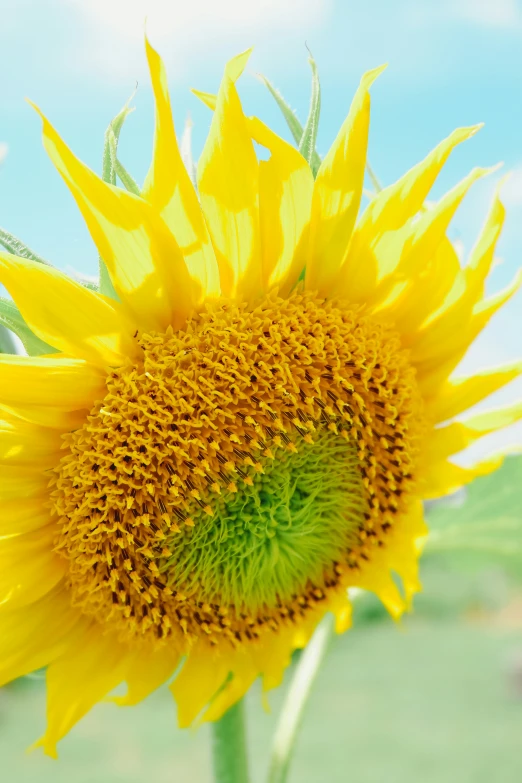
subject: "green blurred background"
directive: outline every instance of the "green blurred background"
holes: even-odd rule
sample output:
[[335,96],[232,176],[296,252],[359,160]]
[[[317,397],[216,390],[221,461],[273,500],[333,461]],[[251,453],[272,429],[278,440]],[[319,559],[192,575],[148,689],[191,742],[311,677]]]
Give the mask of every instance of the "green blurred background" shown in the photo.
[[[522,777],[522,457],[510,457],[498,474],[475,481],[467,493],[430,506],[428,510],[432,533],[422,563],[423,592],[416,601],[414,614],[395,626],[372,595],[357,598],[353,630],[333,640],[308,704],[289,779],[291,783],[519,783]],[[21,679],[0,690],[0,779],[6,783],[165,783],[211,783],[209,727],[192,732],[176,729],[175,706],[166,687],[135,708],[120,708],[110,703],[99,704],[60,745],[58,763],[36,751],[28,755],[25,750],[43,731],[45,711],[44,679],[39,674]],[[247,699],[249,740],[253,783],[264,781],[268,764],[270,740],[292,671],[281,689],[270,696],[271,713],[263,711],[259,688],[254,688]]]

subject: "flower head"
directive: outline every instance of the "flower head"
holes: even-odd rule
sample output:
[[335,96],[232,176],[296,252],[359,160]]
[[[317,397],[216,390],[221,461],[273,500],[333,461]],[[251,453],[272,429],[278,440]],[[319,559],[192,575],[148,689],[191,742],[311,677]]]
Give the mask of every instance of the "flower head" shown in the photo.
[[[467,266],[462,270],[445,230],[471,184],[486,172],[477,168],[433,207],[424,205],[428,192],[453,148],[476,132],[476,127],[457,130],[398,182],[374,196],[359,218],[370,112],[369,88],[382,68],[364,75],[347,118],[315,178],[302,155],[256,118],[245,118],[235,86],[249,53],[229,62],[217,97],[205,97],[215,113],[198,167],[197,196],[178,149],[163,66],[156,52],[146,44],[156,106],[154,158],[140,197],[104,182],[76,158],[44,117],[44,145],[73,195],[110,274],[117,298],[90,290],[48,266],[0,253],[0,276],[33,333],[48,345],[48,354],[30,357],[1,356],[0,607],[0,674],[2,682],[47,665],[48,727],[42,745],[52,754],[58,741],[93,705],[124,679],[129,688],[121,703],[135,704],[182,667],[172,684],[181,725],[219,718],[261,674],[266,689],[278,685],[294,648],[304,645],[324,612],[334,612],[339,632],[350,625],[349,586],[373,590],[396,618],[408,607],[418,587],[417,560],[425,529],[421,500],[450,492],[500,464],[496,458],[465,469],[448,459],[477,438],[520,417],[520,406],[445,424],[516,376],[520,365],[466,378],[449,378],[472,341],[520,283],[491,298],[484,298],[484,287],[505,213],[497,196]],[[253,142],[268,148],[270,159],[258,162]]]

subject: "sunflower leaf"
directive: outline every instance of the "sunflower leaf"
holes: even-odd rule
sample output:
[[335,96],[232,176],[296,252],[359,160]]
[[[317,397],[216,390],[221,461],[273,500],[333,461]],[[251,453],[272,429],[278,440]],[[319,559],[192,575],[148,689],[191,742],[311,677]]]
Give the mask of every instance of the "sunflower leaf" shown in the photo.
[[30,329],[13,301],[0,297],[0,323],[19,337],[28,355],[33,356],[58,352],[56,349],[39,339]]
[[441,553],[446,557],[454,554],[471,565],[497,564],[520,575],[522,561],[522,456],[508,456],[500,469],[490,475],[476,479],[469,487],[466,498],[461,504],[452,499],[436,503],[428,512],[428,523],[430,530],[424,549],[426,556]]
[[314,176],[316,176],[319,166],[315,166],[314,156],[316,144],[320,113],[321,103],[321,92],[317,66],[311,52],[308,61],[312,71],[312,80],[310,104],[309,114],[300,139],[299,146],[299,150],[311,166]]
[[6,250],[14,255],[47,265],[49,265],[49,263],[25,245],[22,241],[12,234],[4,229],[0,228],[0,243]]

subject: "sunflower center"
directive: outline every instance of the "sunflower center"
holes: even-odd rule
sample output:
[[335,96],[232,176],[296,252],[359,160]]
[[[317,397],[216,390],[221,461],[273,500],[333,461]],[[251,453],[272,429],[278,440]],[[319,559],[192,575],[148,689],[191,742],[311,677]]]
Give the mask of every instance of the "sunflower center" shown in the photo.
[[340,308],[309,293],[297,293],[285,300],[272,296],[256,306],[220,301],[193,315],[182,331],[139,335],[143,360],[110,371],[104,399],[94,405],[82,428],[68,435],[66,452],[55,472],[51,500],[58,523],[56,549],[67,560],[69,588],[75,605],[123,637],[159,643],[171,637],[182,646],[204,634],[212,644],[225,636],[233,645],[303,617],[333,592],[344,590],[351,571],[382,545],[409,497],[418,436],[419,400],[413,371],[395,333],[354,309]]
[[357,539],[357,532],[364,520],[365,496],[355,450],[337,435],[327,431],[319,434],[315,443],[303,447],[296,455],[287,451],[254,477],[252,485],[245,485],[240,493],[218,497],[212,517],[203,518],[196,524],[168,537],[167,546],[171,553],[164,569],[175,584],[183,585],[186,592],[199,596],[208,602],[230,605],[251,613],[263,606],[272,609],[280,602],[287,602],[304,590],[309,580],[318,586],[323,583],[325,570],[338,561]]

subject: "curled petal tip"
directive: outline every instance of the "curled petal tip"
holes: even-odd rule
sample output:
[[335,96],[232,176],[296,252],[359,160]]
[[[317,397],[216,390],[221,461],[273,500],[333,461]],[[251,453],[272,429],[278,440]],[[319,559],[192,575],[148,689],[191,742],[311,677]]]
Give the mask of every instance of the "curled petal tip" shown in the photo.
[[39,108],[31,99],[26,97],[25,99],[28,104],[43,118],[43,116],[42,112]]
[[498,180],[496,191],[498,196],[502,188],[512,177],[515,171],[511,170],[506,172],[505,172],[502,177]]
[[503,167],[504,163],[499,161],[498,163],[488,167],[475,167],[469,175],[475,179],[477,179],[491,175]]
[[151,50],[156,53],[155,49],[152,45],[150,41],[147,29],[148,19],[149,18],[145,17],[144,22],[144,42],[147,55]]
[[385,71],[388,67],[389,64],[386,62],[369,71],[368,73],[373,74],[375,78]]
[[504,167],[504,161],[501,161],[496,164],[486,169],[486,172],[489,174],[493,173],[499,170]]
[[234,82],[241,76],[253,51],[253,46],[235,56],[228,61],[225,68],[225,75],[229,77]]
[[362,77],[361,81],[361,85],[364,89],[368,89],[382,72],[388,67],[388,62],[373,69],[366,71]]

